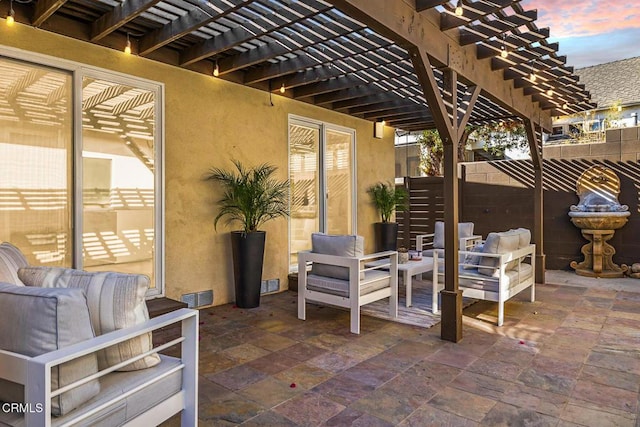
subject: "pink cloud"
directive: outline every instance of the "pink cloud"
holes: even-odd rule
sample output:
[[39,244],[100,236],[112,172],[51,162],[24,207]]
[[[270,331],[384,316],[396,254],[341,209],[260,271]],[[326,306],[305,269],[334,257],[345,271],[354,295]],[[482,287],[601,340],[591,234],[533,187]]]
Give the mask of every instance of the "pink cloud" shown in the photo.
[[536,24],[539,28],[550,27],[552,38],[559,38],[596,35],[623,29],[640,28],[640,1],[586,0],[579,1],[557,0],[523,0],[522,5],[526,10],[538,9],[538,17]]

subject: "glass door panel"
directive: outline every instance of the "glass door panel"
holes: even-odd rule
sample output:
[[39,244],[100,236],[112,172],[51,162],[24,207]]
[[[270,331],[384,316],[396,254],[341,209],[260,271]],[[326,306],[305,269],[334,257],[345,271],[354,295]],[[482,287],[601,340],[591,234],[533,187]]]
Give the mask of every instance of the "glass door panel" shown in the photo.
[[326,179],[326,229],[328,234],[352,234],[353,194],[352,185],[353,181],[352,168],[352,149],[353,133],[327,129],[324,159]]
[[82,135],[83,139],[82,164],[83,175],[82,248],[83,268],[89,271],[99,271],[110,270],[145,274],[149,276],[154,287],[155,243],[156,226],[154,217],[155,195],[154,158],[155,146],[156,93],[152,91],[98,78],[83,77]]
[[289,173],[291,201],[290,218],[290,265],[297,265],[297,253],[302,250],[308,250],[311,246],[311,234],[320,230],[320,211],[321,207],[319,171],[320,126],[314,125],[291,123],[289,127],[290,149],[290,160]]
[[336,129],[330,125],[297,119],[291,119],[289,124],[290,174],[291,213],[290,218],[290,267],[294,272],[297,268],[297,255],[299,251],[311,249],[311,233],[316,232],[325,232],[331,234],[352,234],[355,228],[354,219],[355,208],[353,204],[354,199],[353,190],[354,183],[353,158],[355,135],[353,131]]
[[72,110],[72,73],[28,63],[0,57],[0,241],[10,242],[19,247],[32,265],[72,266],[72,239],[71,232],[73,131]]

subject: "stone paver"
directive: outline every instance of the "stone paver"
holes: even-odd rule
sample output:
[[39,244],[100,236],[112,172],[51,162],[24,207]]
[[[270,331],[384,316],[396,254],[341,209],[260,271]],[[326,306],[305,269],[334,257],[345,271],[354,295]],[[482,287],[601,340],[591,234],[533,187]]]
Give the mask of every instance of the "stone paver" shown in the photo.
[[[199,415],[201,426],[355,426],[380,427],[512,425],[547,426],[640,426],[640,291],[599,288],[591,284],[581,287],[578,280],[570,285],[538,285],[536,303],[528,303],[526,293],[507,302],[505,326],[495,327],[496,305],[483,300],[465,309],[464,339],[458,344],[441,341],[439,324],[429,330],[362,316],[362,334],[349,334],[349,314],[333,308],[308,305],[313,321],[302,322],[296,318],[296,293],[288,292],[263,297],[260,308],[246,310],[227,305],[201,310]],[[175,417],[165,423],[166,427],[180,424]]]

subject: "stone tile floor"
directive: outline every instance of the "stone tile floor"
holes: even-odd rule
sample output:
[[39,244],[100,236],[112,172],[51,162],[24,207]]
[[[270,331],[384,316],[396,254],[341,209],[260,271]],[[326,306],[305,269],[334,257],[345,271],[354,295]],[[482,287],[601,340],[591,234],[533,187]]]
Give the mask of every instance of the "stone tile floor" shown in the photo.
[[[246,310],[227,305],[201,310],[199,417],[201,426],[446,426],[639,426],[640,368],[640,281],[626,279],[625,286],[594,286],[578,287],[574,275],[560,285],[538,285],[536,303],[527,302],[528,291],[507,303],[505,323],[500,329],[494,325],[497,307],[494,303],[481,301],[464,310],[463,340],[456,344],[440,340],[440,325],[427,329],[394,323],[363,316],[361,335],[349,334],[349,313],[328,307],[308,306],[307,321],[298,321],[296,314],[297,294],[289,291],[263,297],[260,308]],[[166,425],[177,424],[175,418]]]

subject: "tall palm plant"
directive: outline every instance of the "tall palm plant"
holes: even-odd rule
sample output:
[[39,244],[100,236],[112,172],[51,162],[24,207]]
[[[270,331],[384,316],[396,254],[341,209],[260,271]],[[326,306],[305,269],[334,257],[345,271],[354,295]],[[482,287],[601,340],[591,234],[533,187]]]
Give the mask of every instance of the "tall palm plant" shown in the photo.
[[379,182],[368,188],[367,191],[370,195],[373,203],[381,217],[382,223],[388,223],[392,215],[395,211],[405,211],[408,196],[407,192],[401,187],[397,187],[390,183],[385,183]]
[[222,197],[217,202],[220,209],[214,220],[214,225],[216,229],[219,221],[224,217],[228,224],[239,222],[244,232],[249,233],[257,231],[265,222],[280,217],[286,217],[288,213],[288,190],[289,184],[287,180],[283,181],[277,180],[273,176],[277,169],[276,167],[265,163],[248,169],[239,160],[233,160],[236,170],[230,171],[219,168],[212,168],[207,178],[221,184],[224,190]]

